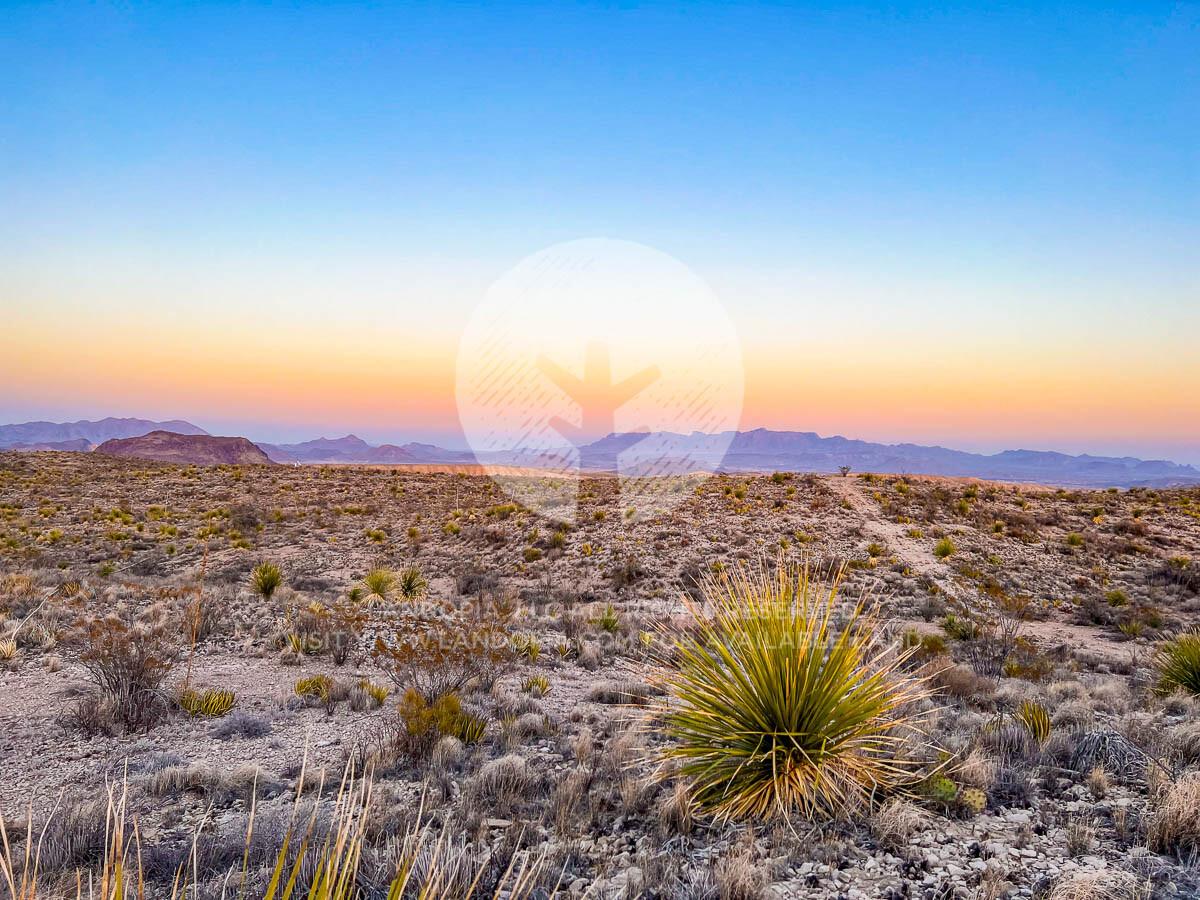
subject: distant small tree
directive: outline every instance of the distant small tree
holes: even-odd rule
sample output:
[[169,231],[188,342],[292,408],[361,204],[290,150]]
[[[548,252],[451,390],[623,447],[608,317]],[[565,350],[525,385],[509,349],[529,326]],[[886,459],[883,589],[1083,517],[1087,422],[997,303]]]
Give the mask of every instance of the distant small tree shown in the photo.
[[851,467],[847,465],[840,465],[839,468],[839,472],[842,477],[847,477],[851,471]]

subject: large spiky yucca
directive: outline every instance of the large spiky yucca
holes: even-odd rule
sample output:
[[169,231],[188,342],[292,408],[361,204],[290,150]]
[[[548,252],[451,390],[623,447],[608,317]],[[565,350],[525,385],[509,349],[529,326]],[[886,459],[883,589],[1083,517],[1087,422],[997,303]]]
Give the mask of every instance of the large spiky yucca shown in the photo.
[[692,635],[677,640],[666,684],[670,698],[665,713],[671,743],[665,753],[682,762],[682,774],[691,779],[695,801],[719,819],[773,818],[794,814],[843,818],[863,809],[873,800],[913,782],[914,766],[903,752],[919,723],[913,704],[928,693],[924,680],[911,678],[899,668],[906,654],[894,652],[878,639],[877,623],[862,603],[842,605],[838,598],[839,576],[817,584],[806,565],[789,563],[709,577],[702,585],[702,606],[694,608],[696,628]]

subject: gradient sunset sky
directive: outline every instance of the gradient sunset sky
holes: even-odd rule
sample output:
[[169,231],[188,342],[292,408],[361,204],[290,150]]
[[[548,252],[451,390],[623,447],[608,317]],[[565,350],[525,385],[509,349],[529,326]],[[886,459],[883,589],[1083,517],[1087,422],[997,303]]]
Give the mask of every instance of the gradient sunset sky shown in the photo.
[[746,367],[743,428],[762,426],[984,450],[1021,447],[1140,455],[1200,463],[1200,4],[513,4],[4,4],[0,16],[0,422],[130,416],[189,419],[213,432],[289,440],[354,432],[370,440],[460,441],[454,398],[455,355],[464,324],[490,284],[524,257],[556,242],[599,236],[640,242],[677,258],[706,280],[727,308],[741,338]]

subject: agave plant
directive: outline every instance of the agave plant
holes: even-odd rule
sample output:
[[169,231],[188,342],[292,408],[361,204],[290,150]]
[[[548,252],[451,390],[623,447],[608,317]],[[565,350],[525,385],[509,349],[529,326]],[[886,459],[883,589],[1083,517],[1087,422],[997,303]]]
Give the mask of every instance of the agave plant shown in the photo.
[[1177,689],[1182,689],[1192,694],[1200,695],[1200,632],[1188,632],[1166,642],[1159,648],[1155,661],[1159,674],[1158,689],[1164,693],[1169,693]]
[[866,805],[878,794],[910,785],[916,766],[902,752],[918,723],[912,704],[928,693],[924,681],[905,674],[901,667],[906,655],[877,643],[877,626],[862,604],[840,607],[837,577],[830,584],[814,584],[806,566],[780,564],[774,573],[762,569],[706,578],[701,593],[712,613],[698,613],[695,632],[675,642],[674,665],[666,679],[670,699],[664,713],[672,742],[664,753],[682,762],[682,774],[692,780],[696,802],[720,819],[787,817],[792,813],[845,817]]

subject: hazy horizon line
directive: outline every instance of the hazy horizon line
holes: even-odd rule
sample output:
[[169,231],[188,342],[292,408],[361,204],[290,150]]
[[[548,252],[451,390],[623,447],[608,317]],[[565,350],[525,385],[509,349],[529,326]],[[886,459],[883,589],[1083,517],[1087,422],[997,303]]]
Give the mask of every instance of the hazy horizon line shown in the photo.
[[[430,444],[449,451],[469,451],[473,450],[461,434],[440,430],[407,429],[381,431],[360,425],[286,425],[280,430],[265,436],[258,429],[272,427],[249,422],[227,422],[210,425],[203,423],[207,417],[173,414],[160,417],[109,414],[88,418],[34,418],[0,423],[2,427],[44,422],[52,424],[73,424],[77,422],[97,422],[106,419],[134,419],[153,422],[181,421],[202,429],[212,436],[228,436],[245,437],[256,444],[291,445],[317,440],[334,440],[354,436],[373,446],[417,443]],[[817,428],[738,425],[734,432],[743,434],[755,431],[813,434],[822,439],[838,439],[890,446],[913,446],[940,449],[986,456],[1007,452],[1057,453],[1073,457],[1093,457],[1137,459],[1146,462],[1163,462],[1200,468],[1200,456],[1189,458],[1176,455],[1126,451],[1089,445],[1081,449],[1023,441],[1019,438],[973,445],[953,439],[925,438],[864,437],[838,431],[824,432]],[[706,432],[689,432],[689,434],[710,434]]]

